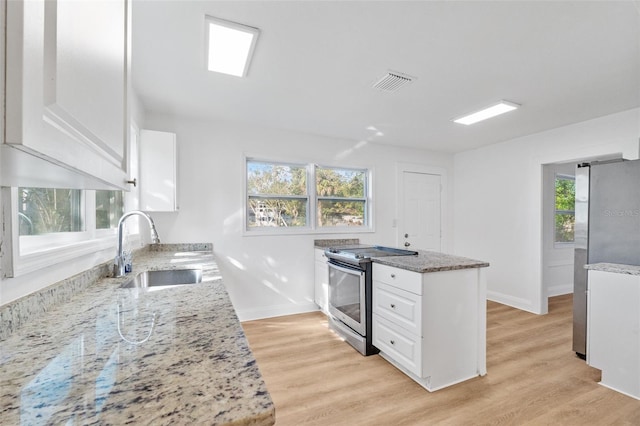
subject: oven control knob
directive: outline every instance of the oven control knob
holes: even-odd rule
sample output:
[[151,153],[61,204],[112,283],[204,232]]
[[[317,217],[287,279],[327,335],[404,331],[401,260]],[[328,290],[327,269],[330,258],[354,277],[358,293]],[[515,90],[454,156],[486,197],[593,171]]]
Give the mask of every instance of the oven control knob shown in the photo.
[[393,345],[395,344],[395,341],[394,340],[390,340],[390,344]]
[[394,278],[397,276],[394,274],[389,275],[392,277],[390,278]]
[[395,309],[396,305],[394,304],[390,304],[390,307],[393,309]]

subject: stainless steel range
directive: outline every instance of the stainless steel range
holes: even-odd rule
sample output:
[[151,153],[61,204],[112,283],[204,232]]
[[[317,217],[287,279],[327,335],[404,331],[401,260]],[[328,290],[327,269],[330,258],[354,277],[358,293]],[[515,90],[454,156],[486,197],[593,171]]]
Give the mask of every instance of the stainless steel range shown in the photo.
[[329,324],[332,329],[363,355],[370,355],[380,352],[372,344],[372,257],[418,255],[415,251],[406,250],[380,246],[360,246],[356,248],[329,248],[324,252],[329,260]]

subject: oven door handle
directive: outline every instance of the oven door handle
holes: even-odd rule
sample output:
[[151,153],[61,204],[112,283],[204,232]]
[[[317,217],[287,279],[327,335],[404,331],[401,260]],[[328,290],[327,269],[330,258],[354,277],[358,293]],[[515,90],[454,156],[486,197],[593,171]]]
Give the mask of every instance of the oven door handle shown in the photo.
[[345,273],[351,274],[354,275],[359,275],[361,276],[365,274],[365,273],[366,272],[359,268],[347,266],[330,262],[328,262],[329,266],[329,267],[334,268]]

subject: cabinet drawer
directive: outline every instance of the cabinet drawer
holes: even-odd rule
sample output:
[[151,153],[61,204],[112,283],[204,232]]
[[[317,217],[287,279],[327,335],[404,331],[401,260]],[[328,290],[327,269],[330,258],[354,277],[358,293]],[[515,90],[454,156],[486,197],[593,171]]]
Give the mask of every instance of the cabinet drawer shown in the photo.
[[422,339],[419,337],[410,333],[398,326],[373,312],[373,344],[386,355],[391,358],[410,372],[420,377],[422,376]]
[[422,337],[422,297],[413,293],[385,284],[376,280],[373,284],[373,312],[378,314],[398,324],[410,332]]
[[393,267],[378,264],[374,262],[373,266],[372,275],[373,279],[398,288],[420,295],[422,294],[422,274],[415,272]]
[[324,249],[315,248],[314,250],[315,252],[315,260],[318,261],[325,262],[328,260],[324,252]]

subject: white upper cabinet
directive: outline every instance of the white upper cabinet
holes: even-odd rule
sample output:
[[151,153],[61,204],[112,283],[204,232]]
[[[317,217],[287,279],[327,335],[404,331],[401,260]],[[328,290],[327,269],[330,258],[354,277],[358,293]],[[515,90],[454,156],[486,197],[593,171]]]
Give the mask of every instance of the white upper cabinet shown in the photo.
[[127,0],[80,1],[73,0],[7,1],[6,70],[6,144],[99,180],[115,187],[126,188],[127,117],[128,17]]
[[178,210],[177,197],[177,156],[176,137],[175,133],[147,130],[140,130],[140,209],[146,211],[156,211],[173,212]]

